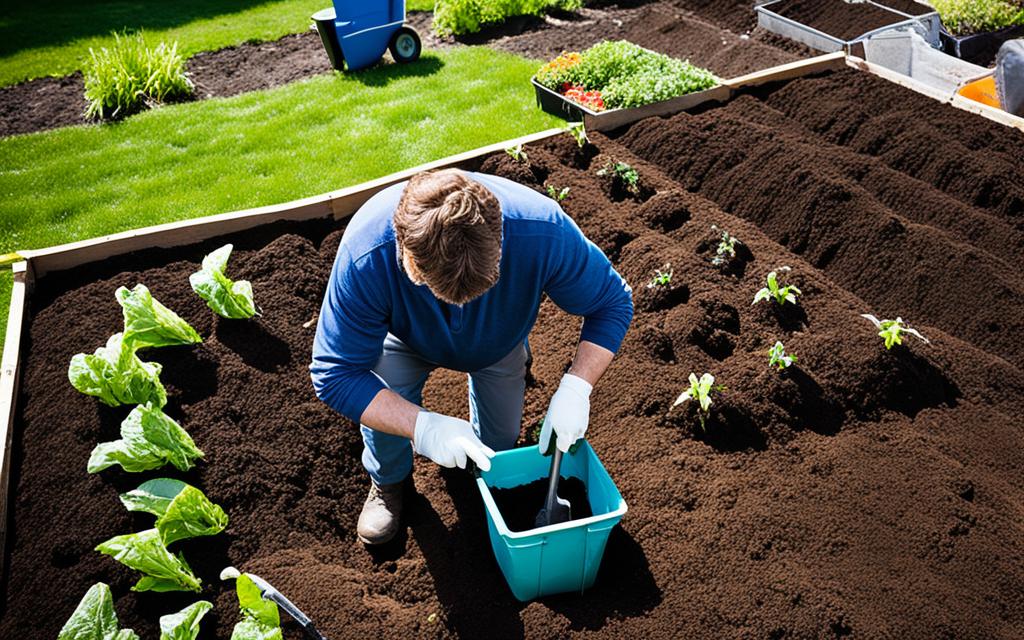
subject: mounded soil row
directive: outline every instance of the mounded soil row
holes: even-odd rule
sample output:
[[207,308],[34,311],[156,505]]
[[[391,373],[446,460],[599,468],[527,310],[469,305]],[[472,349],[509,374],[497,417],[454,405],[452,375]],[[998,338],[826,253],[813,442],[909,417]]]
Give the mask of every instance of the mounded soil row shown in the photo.
[[[217,320],[190,290],[186,277],[217,242],[126,257],[42,279],[32,300],[14,451],[12,548],[0,637],[52,638],[86,589],[97,579],[111,583],[122,623],[155,638],[157,618],[194,600],[194,596],[129,592],[136,576],[90,548],[110,536],[151,526],[150,519],[125,512],[116,495],[157,474],[87,473],[84,466],[94,443],[114,438],[127,408],[109,409],[72,389],[64,377],[71,355],[100,345],[122,322],[112,291],[141,282],[195,326],[206,341],[196,347],[150,350],[144,357],[164,364],[170,413],[190,431],[207,458],[185,477],[228,511],[232,521],[224,535],[180,544],[216,608],[204,625],[206,637],[227,638],[237,617],[234,593],[215,576],[228,563],[268,579],[314,618],[327,637],[970,637],[1015,638],[1024,634],[1024,492],[1018,480],[1024,467],[1024,374],[1005,341],[974,338],[970,314],[1022,301],[1017,290],[976,289],[958,324],[923,301],[950,294],[941,272],[972,282],[983,263],[958,261],[961,253],[983,254],[941,220],[929,221],[926,196],[958,205],[981,234],[1020,227],[1010,203],[1021,183],[972,190],[970,179],[994,185],[1021,147],[1019,137],[988,122],[883,83],[871,113],[850,102],[860,75],[844,72],[774,86],[703,113],[639,122],[614,141],[593,133],[594,145],[579,149],[567,135],[530,146],[525,166],[497,153],[478,167],[539,189],[571,187],[563,206],[632,284],[637,314],[619,356],[594,392],[589,438],[631,508],[609,542],[597,584],[589,592],[522,604],[510,595],[490,550],[481,500],[470,476],[419,460],[407,499],[406,530],[392,545],[370,552],[355,540],[354,526],[367,486],[358,430],[315,399],[306,370],[317,309],[342,230],[327,222],[272,227],[233,236],[232,277],[251,279],[264,316],[253,322]],[[530,340],[535,358],[526,398],[524,444],[572,357],[580,323],[545,300]],[[724,386],[702,431],[693,407],[670,407],[690,374],[707,371]],[[465,376],[441,371],[429,381],[424,397],[432,410],[466,416]],[[873,327],[859,313],[902,315],[932,341],[885,350]],[[750,302],[769,269],[792,266],[786,277],[803,290],[799,305],[782,309]],[[640,172],[643,188],[637,199],[595,173],[610,161],[627,161]],[[991,160],[958,181],[928,149],[951,147],[972,153],[957,163]],[[714,224],[744,243],[727,269],[713,266]],[[800,361],[784,373],[767,367],[767,349],[779,339]],[[654,271],[669,263],[674,274],[668,287],[647,288]],[[918,219],[876,193],[917,199]],[[905,137],[925,145],[921,152],[881,153]],[[900,250],[916,258],[911,274],[898,273]],[[855,266],[878,274],[873,288],[853,276]],[[1006,257],[1001,276],[1017,279],[1020,265]],[[862,237],[887,238],[895,239],[869,251]],[[833,258],[819,265],[827,236]],[[864,294],[885,290],[879,303]],[[289,622],[287,638],[302,637]]]
[[649,120],[633,127],[619,140],[686,187],[720,204],[726,211],[752,221],[773,238],[830,275],[833,279],[891,317],[929,323],[1003,358],[1016,367],[1024,367],[1024,253],[1024,135],[1012,129],[961,112],[873,76],[851,70],[772,88],[732,100],[728,105],[696,115],[682,114],[666,122]]

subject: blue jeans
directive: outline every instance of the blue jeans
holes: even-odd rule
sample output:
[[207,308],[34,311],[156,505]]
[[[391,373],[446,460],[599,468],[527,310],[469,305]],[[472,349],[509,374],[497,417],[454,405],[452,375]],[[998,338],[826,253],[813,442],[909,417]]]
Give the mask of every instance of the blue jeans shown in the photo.
[[[526,368],[529,355],[528,345],[524,342],[499,361],[485,368],[468,374],[469,405],[469,421],[477,434],[486,445],[497,451],[511,449],[519,437],[524,401]],[[429,375],[438,365],[423,359],[395,336],[388,334],[384,342],[382,354],[372,370],[390,389],[414,404],[421,405],[423,387]],[[360,425],[364,445],[362,463],[376,484],[391,484],[403,481],[411,472],[413,461],[411,441],[403,437],[388,434]]]

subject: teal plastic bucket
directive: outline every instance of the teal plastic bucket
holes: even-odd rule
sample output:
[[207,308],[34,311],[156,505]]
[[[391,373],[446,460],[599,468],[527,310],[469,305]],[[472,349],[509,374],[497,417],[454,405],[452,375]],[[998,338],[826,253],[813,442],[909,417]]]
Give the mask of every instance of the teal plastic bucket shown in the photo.
[[510,531],[498,509],[491,493],[491,488],[512,488],[548,477],[551,457],[541,456],[536,445],[500,452],[494,457],[490,471],[480,473],[477,483],[485,505],[491,543],[497,561],[515,597],[522,601],[558,593],[581,592],[593,585],[611,531],[627,510],[627,506],[614,483],[588,442],[583,441],[575,454],[563,456],[561,476],[578,478],[585,484],[592,513],[591,517],[518,532]]

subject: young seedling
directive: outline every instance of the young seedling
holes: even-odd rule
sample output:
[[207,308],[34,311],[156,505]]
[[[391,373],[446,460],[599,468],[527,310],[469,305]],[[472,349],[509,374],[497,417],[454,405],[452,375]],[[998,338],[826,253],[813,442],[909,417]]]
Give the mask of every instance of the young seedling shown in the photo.
[[661,269],[656,270],[655,274],[647,284],[647,288],[652,289],[661,286],[670,286],[673,273],[670,263],[666,263]]
[[742,245],[742,242],[738,240],[735,236],[730,235],[727,231],[719,229],[716,225],[712,225],[711,228],[715,233],[721,233],[719,243],[716,248],[716,254],[711,263],[716,266],[720,266],[726,264],[732,259],[736,257],[736,244]]
[[[796,305],[796,296],[801,294],[801,290],[794,285],[779,286],[777,271],[772,271],[767,276],[766,280],[767,286],[759,290],[755,295],[752,304],[753,305],[763,300],[773,300],[781,306],[788,302]],[[791,267],[783,266],[778,271],[790,271]]]
[[927,344],[931,342],[916,330],[905,324],[903,320],[899,317],[895,320],[880,320],[871,314],[861,314],[861,316],[873,323],[880,330],[878,335],[884,339],[886,349],[890,350],[893,345],[902,345],[902,333],[906,333],[912,335]]
[[573,137],[579,147],[581,148],[590,142],[585,127],[585,123],[581,121],[582,122],[567,123],[566,131]]
[[603,177],[609,177],[620,180],[622,184],[628,192],[635,196],[640,196],[640,178],[638,172],[630,164],[623,162],[617,161],[606,163],[602,168],[598,170],[597,175]]
[[781,341],[777,341],[768,352],[769,358],[769,366],[777,366],[780,371],[785,369],[791,366],[797,362],[797,358],[795,354],[786,354],[784,346]]
[[693,372],[689,376],[689,387],[683,391],[673,404],[673,408],[691,400],[696,400],[699,404],[698,415],[702,431],[706,429],[706,420],[710,414],[710,408],[713,403],[711,394],[723,391],[726,387],[714,384],[715,378],[711,373],[705,373],[698,379]]
[[562,202],[569,195],[570,187],[565,187],[560,190],[551,185],[546,185],[546,189],[548,196],[557,202]]
[[523,148],[522,142],[512,147],[505,148],[506,153],[516,162],[526,163],[530,160],[527,153]]

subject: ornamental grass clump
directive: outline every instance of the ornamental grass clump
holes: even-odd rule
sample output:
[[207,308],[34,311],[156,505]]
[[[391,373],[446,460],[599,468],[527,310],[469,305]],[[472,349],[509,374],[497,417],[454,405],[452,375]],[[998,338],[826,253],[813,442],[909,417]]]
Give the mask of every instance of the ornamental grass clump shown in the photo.
[[155,47],[148,47],[141,32],[129,34],[114,33],[114,45],[91,50],[83,68],[85,95],[87,102],[86,117],[105,119],[121,118],[164,103],[187,98],[193,93],[193,85],[185,71],[185,59],[177,50],[177,42],[170,45],[162,42]]
[[625,41],[606,41],[597,44],[581,53],[565,52],[539,69],[535,77],[539,83],[594,111],[616,108],[631,108],[710,88],[718,84],[718,79],[709,71]]
[[932,0],[931,4],[939,14],[943,24],[950,33],[957,36],[964,36],[979,33],[995,31],[1014,26],[1024,25],[1024,3],[1007,0]]
[[437,35],[442,37],[475,33],[484,26],[499,23],[511,17],[527,15],[540,16],[552,10],[570,11],[582,8],[583,0],[437,0],[434,7],[433,30]]

